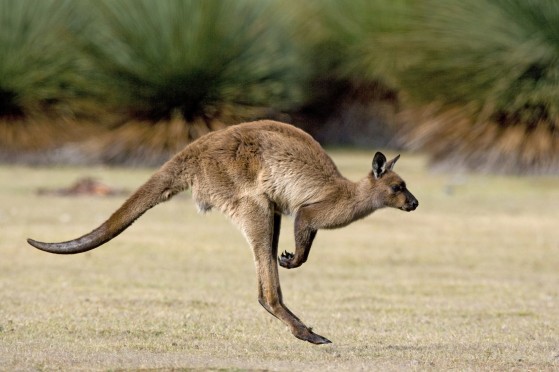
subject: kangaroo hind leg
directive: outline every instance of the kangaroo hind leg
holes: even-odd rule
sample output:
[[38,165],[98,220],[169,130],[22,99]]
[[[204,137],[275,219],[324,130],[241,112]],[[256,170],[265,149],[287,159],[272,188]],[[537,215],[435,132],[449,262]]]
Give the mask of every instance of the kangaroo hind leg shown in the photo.
[[268,207],[263,207],[262,203],[258,203],[250,200],[244,200],[242,208],[242,215],[233,216],[233,220],[240,226],[253,251],[258,284],[258,301],[265,309],[288,326],[295,337],[316,344],[325,344],[331,342],[327,339],[314,333],[295,315],[286,307],[283,301],[278,272],[277,256],[279,235],[281,220],[281,215],[275,213],[272,203],[268,203]]

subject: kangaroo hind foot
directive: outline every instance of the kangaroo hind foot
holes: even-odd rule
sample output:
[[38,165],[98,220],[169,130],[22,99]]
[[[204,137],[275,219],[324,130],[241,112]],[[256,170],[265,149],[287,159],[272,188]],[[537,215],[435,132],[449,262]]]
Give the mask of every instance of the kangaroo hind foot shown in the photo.
[[327,344],[332,343],[330,340],[324,337],[313,332],[311,328],[303,325],[303,328],[299,328],[292,331],[293,335],[299,339],[310,342],[310,343],[318,345],[323,344]]

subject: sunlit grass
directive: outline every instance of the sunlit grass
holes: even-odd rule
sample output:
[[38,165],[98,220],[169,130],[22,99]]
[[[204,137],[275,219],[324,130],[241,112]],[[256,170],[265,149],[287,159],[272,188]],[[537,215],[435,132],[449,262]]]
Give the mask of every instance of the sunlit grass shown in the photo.
[[[48,240],[69,239],[91,230],[121,204],[123,198],[70,198],[37,196],[35,192],[38,187],[65,187],[83,175],[92,175],[115,187],[133,190],[147,179],[153,170],[90,168],[40,168],[0,167],[0,293],[0,362],[4,369],[80,369],[203,368],[289,370],[512,370],[551,370],[559,368],[559,290],[557,286],[559,261],[556,212],[559,208],[559,181],[555,178],[486,177],[464,174],[435,176],[425,170],[426,158],[403,154],[396,167],[420,202],[419,208],[410,214],[394,210],[382,210],[341,230],[319,231],[308,262],[296,270],[281,270],[284,299],[289,307],[317,332],[330,338],[335,343],[321,348],[294,339],[284,325],[261,308],[256,299],[256,282],[251,253],[239,232],[219,213],[198,214],[187,192],[153,209],[116,239],[94,251],[74,256],[57,256],[37,251],[24,242],[27,237]],[[369,170],[372,153],[336,151],[332,154],[342,173],[356,181]],[[284,218],[280,249],[293,249],[292,220]]]

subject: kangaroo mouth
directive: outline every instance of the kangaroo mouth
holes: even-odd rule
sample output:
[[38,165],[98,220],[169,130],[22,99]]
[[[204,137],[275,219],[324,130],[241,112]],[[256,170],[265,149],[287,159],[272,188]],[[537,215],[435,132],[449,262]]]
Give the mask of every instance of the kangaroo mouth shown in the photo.
[[400,210],[408,212],[414,211],[417,207],[417,205],[406,205],[402,207],[401,206]]

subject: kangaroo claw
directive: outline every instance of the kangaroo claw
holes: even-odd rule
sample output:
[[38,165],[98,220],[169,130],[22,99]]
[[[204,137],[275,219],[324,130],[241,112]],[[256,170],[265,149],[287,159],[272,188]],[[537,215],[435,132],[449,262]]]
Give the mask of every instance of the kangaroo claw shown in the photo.
[[293,262],[295,257],[293,253],[285,251],[281,254],[281,255],[278,260],[280,265],[281,266],[285,268],[291,269],[292,268],[300,266],[298,265],[297,265]]
[[284,251],[281,255],[282,258],[292,259],[294,256],[294,254],[290,252]]

